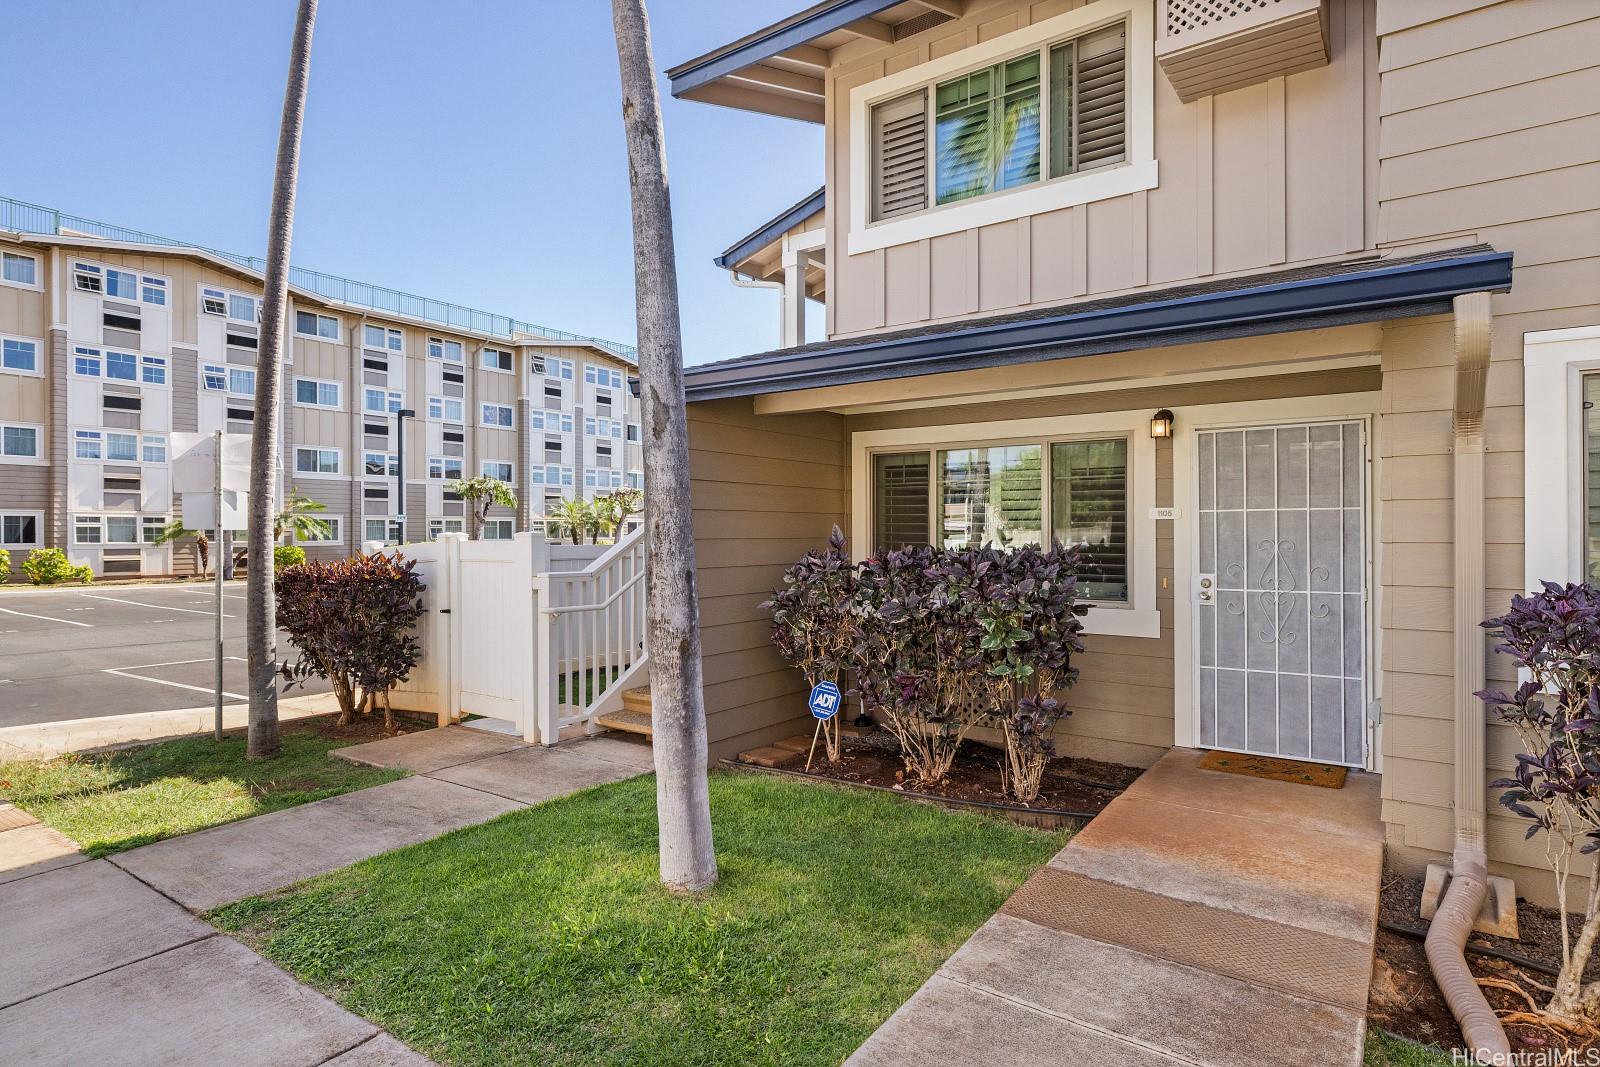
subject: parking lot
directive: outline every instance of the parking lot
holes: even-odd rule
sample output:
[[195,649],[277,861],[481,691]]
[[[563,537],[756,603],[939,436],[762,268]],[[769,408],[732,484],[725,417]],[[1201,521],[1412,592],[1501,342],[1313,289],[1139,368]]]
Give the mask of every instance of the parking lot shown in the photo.
[[[209,582],[163,585],[95,586],[48,590],[0,591],[0,727],[207,706],[212,702],[215,594]],[[244,585],[238,581],[225,588],[224,698],[226,703],[245,703]],[[294,651],[280,632],[279,658],[293,657]],[[325,683],[291,690],[295,694],[327,691]]]

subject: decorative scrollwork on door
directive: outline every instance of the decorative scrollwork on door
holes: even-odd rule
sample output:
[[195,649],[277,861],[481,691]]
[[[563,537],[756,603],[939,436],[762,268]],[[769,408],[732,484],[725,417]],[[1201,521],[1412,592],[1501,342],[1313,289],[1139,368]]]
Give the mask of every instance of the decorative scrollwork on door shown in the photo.
[[1297,585],[1293,570],[1286,557],[1285,552],[1294,548],[1294,541],[1287,539],[1264,539],[1257,545],[1260,551],[1271,554],[1263,567],[1259,581],[1261,606],[1266,616],[1257,637],[1265,644],[1293,645],[1298,639],[1298,631],[1288,628],[1292,621],[1293,600],[1286,595],[1296,591]]

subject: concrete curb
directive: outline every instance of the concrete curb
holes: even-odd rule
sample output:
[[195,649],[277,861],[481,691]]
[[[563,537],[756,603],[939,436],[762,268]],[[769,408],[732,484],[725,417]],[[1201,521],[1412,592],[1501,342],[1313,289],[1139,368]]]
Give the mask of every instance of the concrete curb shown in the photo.
[[[114,716],[89,717],[48,723],[0,728],[0,759],[45,758],[69,752],[77,752],[207,733],[214,728],[214,706]],[[283,698],[279,702],[280,722],[339,711],[337,701],[332,693]],[[248,704],[238,703],[224,705],[224,727],[229,729],[247,726]]]

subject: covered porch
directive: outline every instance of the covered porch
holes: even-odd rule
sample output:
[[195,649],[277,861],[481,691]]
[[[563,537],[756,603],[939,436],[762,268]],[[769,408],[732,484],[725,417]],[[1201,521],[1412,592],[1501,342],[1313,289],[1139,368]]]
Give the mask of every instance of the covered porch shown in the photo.
[[[1176,745],[1306,759],[1384,774],[1382,810],[1389,843],[1416,863],[1451,850],[1451,805],[1460,806],[1451,744],[1454,716],[1482,712],[1458,700],[1451,566],[1452,453],[1461,379],[1472,374],[1472,297],[1509,286],[1510,256],[1479,245],[1409,257],[1363,259],[805,346],[689,369],[691,460],[712,756],[725,757],[793,735],[805,710],[800,679],[771,650],[762,603],[785,567],[841,526],[857,559],[911,542],[943,545],[1088,543],[1086,650],[1056,741],[1060,753],[1148,767]],[[1466,640],[1480,647],[1481,586]]]

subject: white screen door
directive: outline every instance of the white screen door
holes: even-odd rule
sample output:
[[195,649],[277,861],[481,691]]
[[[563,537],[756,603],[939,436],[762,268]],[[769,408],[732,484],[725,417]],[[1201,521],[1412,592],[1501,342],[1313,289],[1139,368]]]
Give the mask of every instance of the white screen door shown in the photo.
[[1364,766],[1366,695],[1366,447],[1364,422],[1346,420],[1198,432],[1197,571],[1190,594],[1194,598],[1199,738],[1202,747],[1355,766]]

